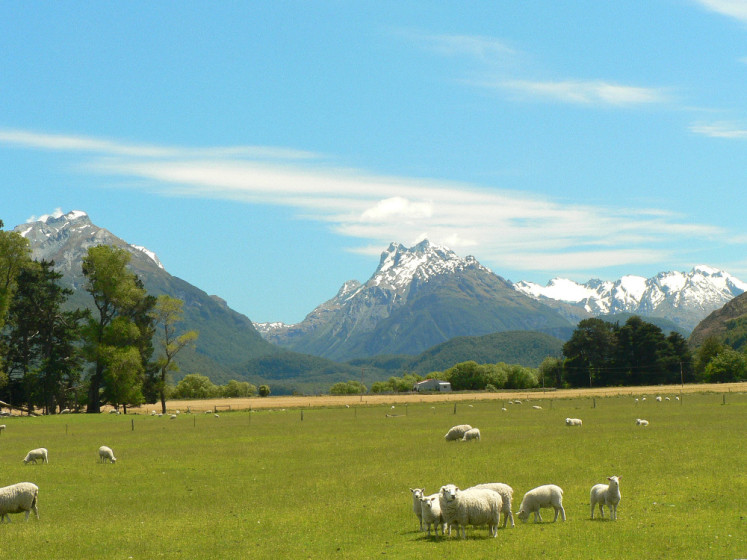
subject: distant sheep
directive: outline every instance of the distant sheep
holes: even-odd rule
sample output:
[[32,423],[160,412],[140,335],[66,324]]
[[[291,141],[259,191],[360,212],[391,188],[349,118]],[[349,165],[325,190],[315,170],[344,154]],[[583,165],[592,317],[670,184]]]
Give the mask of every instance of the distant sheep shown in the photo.
[[109,462],[116,463],[116,459],[112,449],[106,446],[101,446],[98,451],[99,457],[99,461],[103,463]]
[[545,508],[553,507],[555,511],[553,522],[555,522],[560,514],[563,521],[567,520],[562,503],[563,491],[559,486],[550,484],[541,486],[528,491],[524,496],[519,511],[517,515],[522,521],[526,521],[531,513],[534,513],[534,522],[542,521],[540,509]]
[[70,410],[72,409],[66,408],[62,410],[61,409],[60,414],[69,414],[73,411]]
[[37,465],[37,460],[41,460],[43,464],[48,462],[48,450],[45,448],[37,448],[29,451],[23,461],[25,465],[31,462]]
[[459,425],[451,427],[444,437],[445,441],[452,441],[461,440],[466,432],[473,427],[467,424]]
[[658,396],[655,398],[656,402],[662,402],[662,397],[660,396]]
[[428,537],[430,534],[430,529],[433,525],[435,535],[438,536],[438,531],[440,526],[442,536],[445,535],[446,525],[442,514],[440,505],[439,494],[435,494],[428,496],[421,497],[421,503],[422,523],[426,525]]
[[512,527],[511,528],[515,527],[512,510],[513,494],[513,488],[507,484],[501,483],[486,483],[476,485],[468,489],[486,489],[494,491],[500,494],[502,499],[502,508],[501,510],[504,515],[502,527],[505,528],[509,519]]
[[461,490],[452,483],[441,488],[439,494],[439,502],[444,520],[450,528],[456,525],[458,533],[461,526],[462,538],[466,537],[465,525],[481,526],[487,525],[491,536],[496,537],[502,505],[502,499],[499,493],[486,489],[475,489]]
[[479,428],[472,428],[464,433],[463,438],[462,436],[462,441],[479,440],[481,439],[481,434]]
[[412,494],[412,507],[413,511],[419,520],[420,526],[420,531],[423,531],[422,511],[421,500],[423,498],[424,490],[423,488],[411,488],[410,490]]
[[566,418],[565,421],[566,426],[582,426],[582,420],[577,418]]
[[619,480],[623,477],[619,476],[608,477],[609,484],[598,484],[593,486],[590,493],[591,515],[591,519],[594,519],[594,513],[595,505],[599,504],[600,515],[603,519],[604,515],[604,510],[603,508],[606,504],[609,508],[611,520],[617,520],[616,510],[621,498],[621,494],[619,488]]
[[20,513],[25,512],[25,520],[28,520],[29,514],[32,509],[38,520],[39,516],[37,507],[38,499],[38,488],[35,484],[27,482],[22,482],[1,488],[0,489],[0,522],[3,522],[6,517],[8,522],[11,522],[10,513]]
[[3,425],[0,425],[0,434],[6,429],[6,425],[5,424],[1,424]]
[[636,419],[636,425],[644,426],[648,426],[649,424],[648,420],[642,419]]
[[538,405],[533,405],[532,408],[538,410],[542,410],[542,407]]
[[175,414],[171,414],[170,417],[170,419],[176,419],[177,417],[177,415]]

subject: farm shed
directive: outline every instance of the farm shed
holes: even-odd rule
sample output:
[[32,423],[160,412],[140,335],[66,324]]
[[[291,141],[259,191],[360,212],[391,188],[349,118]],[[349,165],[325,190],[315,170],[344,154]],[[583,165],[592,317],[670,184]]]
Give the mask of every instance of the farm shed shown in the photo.
[[449,382],[442,381],[434,379],[427,379],[417,383],[413,387],[413,391],[420,392],[432,391],[437,392],[449,392],[452,390],[451,385]]

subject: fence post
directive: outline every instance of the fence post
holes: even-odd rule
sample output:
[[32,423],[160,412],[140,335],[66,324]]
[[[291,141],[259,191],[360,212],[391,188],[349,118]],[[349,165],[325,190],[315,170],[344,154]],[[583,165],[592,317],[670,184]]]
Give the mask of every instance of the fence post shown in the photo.
[[131,419],[131,431],[134,431],[134,419]]

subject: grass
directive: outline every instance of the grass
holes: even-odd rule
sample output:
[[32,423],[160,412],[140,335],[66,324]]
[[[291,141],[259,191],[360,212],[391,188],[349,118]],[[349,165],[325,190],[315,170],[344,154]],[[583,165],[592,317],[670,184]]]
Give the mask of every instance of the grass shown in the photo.
[[[13,515],[13,523],[0,526],[0,548],[10,558],[357,558],[478,558],[494,556],[572,560],[598,558],[695,558],[734,559],[747,557],[747,454],[744,449],[747,394],[730,393],[724,406],[720,394],[692,394],[682,401],[634,403],[632,396],[595,398],[562,399],[541,401],[542,410],[535,410],[526,402],[501,411],[501,401],[476,401],[470,404],[443,403],[285,410],[182,415],[175,420],[147,416],[77,415],[2,420],[9,426],[0,437],[1,485],[28,480],[40,486],[40,519],[23,523],[23,515]],[[448,482],[462,486],[495,481],[506,482],[514,487],[516,512],[524,492],[540,484],[555,483],[563,487],[567,522],[551,523],[553,510],[543,510],[544,524],[520,523],[490,539],[485,529],[468,529],[468,538],[430,538],[420,532],[411,508],[410,487],[424,486],[429,494]],[[622,475],[618,522],[590,520],[589,489],[612,474]],[[442,439],[450,425],[467,422],[482,429],[482,442],[447,443]],[[30,448],[48,447],[50,465],[23,465],[21,460]],[[97,464],[97,449],[102,443],[113,448],[119,461],[114,465]],[[582,428],[567,428],[563,421],[567,415],[584,419]],[[634,426],[637,416],[650,420],[649,428]]]

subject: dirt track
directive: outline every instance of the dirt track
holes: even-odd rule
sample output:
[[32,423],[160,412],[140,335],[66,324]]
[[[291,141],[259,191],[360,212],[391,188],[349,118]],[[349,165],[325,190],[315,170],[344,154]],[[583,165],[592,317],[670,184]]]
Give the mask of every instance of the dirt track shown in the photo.
[[[199,400],[167,401],[167,408],[170,413],[176,410],[185,411],[202,412],[208,410],[230,410],[301,408],[327,407],[334,406],[378,405],[404,403],[498,400],[508,400],[513,399],[534,400],[552,398],[578,398],[598,396],[603,397],[621,395],[663,394],[674,395],[682,393],[695,393],[712,392],[716,393],[747,392],[747,383],[727,383],[725,384],[695,384],[668,386],[614,387],[564,390],[517,391],[494,393],[440,393],[428,394],[412,393],[390,394],[370,394],[350,396],[334,396],[330,395],[312,396],[289,396]],[[160,413],[160,404],[127,409],[129,413],[150,413],[153,409]]]

